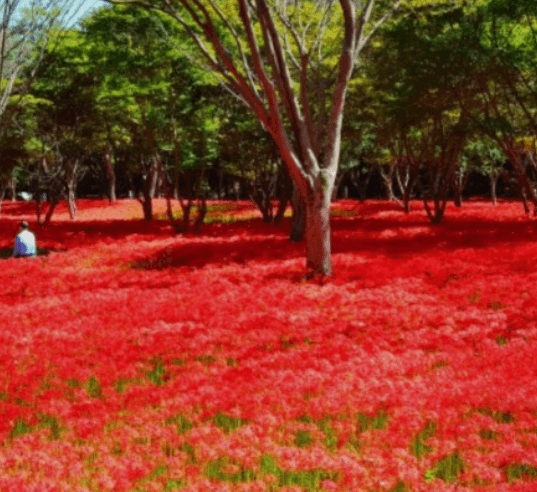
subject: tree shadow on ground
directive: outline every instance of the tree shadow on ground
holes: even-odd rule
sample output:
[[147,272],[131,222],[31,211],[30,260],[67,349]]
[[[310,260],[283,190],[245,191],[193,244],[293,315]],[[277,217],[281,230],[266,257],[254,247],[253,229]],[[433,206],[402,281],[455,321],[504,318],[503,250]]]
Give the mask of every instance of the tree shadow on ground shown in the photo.
[[[14,248],[1,248],[0,251],[0,259],[7,259],[12,257],[13,249]],[[54,250],[47,249],[37,248],[37,256],[45,256],[50,255],[48,254],[54,251]]]
[[[240,221],[228,223],[218,223],[204,224],[200,231],[191,231],[186,234],[176,234],[168,220],[155,220],[148,222],[141,220],[124,219],[120,220],[115,219],[111,220],[92,220],[52,223],[44,227],[39,225],[33,229],[40,239],[51,240],[71,246],[87,245],[100,241],[111,242],[123,239],[132,235],[144,236],[148,238],[165,237],[227,237],[245,234],[250,234],[253,230],[257,234],[280,234],[280,229],[256,219],[245,221]],[[14,235],[18,225],[10,224]],[[281,231],[282,237],[287,233]]]
[[451,219],[439,225],[433,225],[425,221],[414,221],[402,222],[395,219],[378,221],[373,220],[362,220],[352,225],[348,219],[345,224],[335,221],[334,228],[333,252],[372,252],[394,257],[408,255],[421,254],[440,247],[445,251],[450,251],[462,248],[472,248],[479,249],[484,248],[537,240],[537,222],[530,220],[519,222],[511,222],[489,219],[468,218],[464,217]]
[[232,264],[243,265],[250,261],[265,262],[303,257],[304,245],[290,243],[287,237],[269,237],[265,238],[257,236],[253,238],[243,237],[240,242],[232,240],[203,243],[199,242],[163,248],[151,256],[132,263],[131,267],[135,269],[148,270],[160,270],[177,267],[187,267],[200,268],[209,264],[214,265],[221,265]]
[[[471,218],[454,218],[441,225],[431,225],[426,219],[402,221],[397,219],[364,219],[360,217],[343,218],[335,217],[333,221],[333,254],[357,254],[370,257],[380,255],[394,259],[409,258],[440,250],[447,253],[463,248],[481,249],[534,241],[537,237],[537,222],[532,221],[510,222],[491,219]],[[305,251],[305,244],[290,243],[287,237],[288,224],[278,231],[272,225],[264,229],[252,228],[256,235],[251,238],[246,234],[237,241],[235,235],[249,230],[247,226],[227,229],[225,225],[209,232],[206,237],[219,237],[222,241],[188,243],[164,248],[149,257],[137,262],[132,267],[151,270],[187,266],[199,268],[208,264],[225,264],[230,263],[243,264],[249,261],[258,261],[262,262],[303,258]],[[267,237],[262,235],[270,231],[271,235]]]
[[[342,207],[333,218],[333,254],[355,254],[367,257],[410,258],[440,250],[448,253],[461,248],[472,248],[479,249],[534,241],[537,237],[537,222],[524,216],[509,218],[490,210],[490,216],[448,215],[444,223],[432,226],[423,215],[415,212],[405,215],[389,202],[372,202],[363,204],[356,209]],[[263,262],[304,258],[306,244],[289,242],[288,237],[290,221],[287,217],[279,227],[263,223],[261,219],[223,223],[216,222],[204,225],[199,233],[192,233],[182,236],[193,241],[177,241],[177,245],[167,246],[131,265],[134,269],[155,270],[185,266],[199,268],[209,264],[244,264],[250,261]],[[63,221],[34,229],[41,247],[56,251],[79,247],[89,246],[98,242],[113,243],[134,235],[149,240],[176,236],[167,220],[155,220],[149,223],[139,220],[115,220]],[[10,220],[3,221],[0,217],[0,228],[11,246],[11,239],[17,231],[17,222]],[[1,259],[11,256],[11,247],[1,250]],[[380,217],[376,214],[389,212]]]

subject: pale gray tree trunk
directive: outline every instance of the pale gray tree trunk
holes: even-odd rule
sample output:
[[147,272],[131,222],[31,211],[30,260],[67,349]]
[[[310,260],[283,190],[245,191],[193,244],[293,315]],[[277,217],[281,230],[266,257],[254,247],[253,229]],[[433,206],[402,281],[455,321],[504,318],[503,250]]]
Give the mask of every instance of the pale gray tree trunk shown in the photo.
[[79,165],[79,160],[77,159],[72,160],[72,161],[68,159],[67,162],[65,178],[65,183],[69,214],[72,221],[76,218],[76,213],[77,209],[76,204],[76,191],[77,177]]
[[499,177],[499,174],[494,171],[492,168],[489,174],[490,183],[491,195],[491,197],[492,204],[495,205],[497,204],[497,185]]

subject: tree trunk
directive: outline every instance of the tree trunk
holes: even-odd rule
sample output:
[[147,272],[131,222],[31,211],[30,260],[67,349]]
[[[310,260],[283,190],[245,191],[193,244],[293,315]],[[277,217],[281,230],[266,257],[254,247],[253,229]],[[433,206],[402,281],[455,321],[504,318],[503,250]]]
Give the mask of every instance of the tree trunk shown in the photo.
[[274,225],[278,225],[282,222],[287,206],[288,202],[292,199],[292,194],[293,186],[291,178],[285,166],[281,166],[278,177],[279,185],[277,188],[279,191],[279,195],[278,199],[279,201],[276,213],[275,212],[273,221]]
[[415,173],[411,169],[409,164],[405,168],[405,173],[404,180],[401,176],[401,174],[397,167],[395,170],[396,181],[402,195],[402,208],[406,214],[410,213],[411,209],[410,204],[412,193],[415,183]]
[[38,170],[35,175],[34,179],[32,181],[32,189],[34,197],[35,202],[36,220],[38,225],[42,224],[41,223],[41,207],[42,209],[41,196],[42,194],[40,185],[39,170]]
[[183,216],[183,225],[182,229],[183,233],[187,233],[189,231],[190,225],[190,217],[192,206],[192,200],[190,199],[189,198],[186,204],[183,203],[181,204]]
[[171,197],[170,193],[167,193],[166,199],[167,213],[170,223],[176,234],[178,234],[183,231],[182,230],[178,222],[175,218],[173,214],[173,211],[171,201]]
[[386,188],[387,199],[390,201],[395,201],[396,197],[393,188],[393,181],[390,177],[390,179],[383,179],[384,184]]
[[181,159],[180,154],[181,156],[179,145],[176,140],[174,143],[174,162],[173,177],[172,190],[174,199],[178,200],[180,195],[179,185],[180,177],[180,167]]
[[408,186],[404,188],[403,199],[403,209],[406,214],[410,213],[411,209],[410,205],[411,193],[411,188],[412,187]]
[[69,213],[71,220],[74,220],[76,216],[76,186],[77,174],[79,163],[78,159],[75,159],[72,163],[68,161],[66,167],[65,188],[67,193],[67,197]]
[[75,188],[71,183],[67,185],[67,197],[70,219],[73,220],[76,218],[76,210],[77,212],[76,203],[76,197]]
[[145,221],[150,222],[152,221],[153,217],[152,197],[148,194],[146,190],[144,188],[144,192],[143,197],[141,201],[143,209],[143,217]]
[[143,208],[144,221],[151,222],[153,218],[153,213],[152,200],[155,194],[160,168],[160,160],[157,154],[151,158],[151,162],[145,178],[143,185],[141,197],[137,197]]
[[455,179],[454,196],[454,202],[455,206],[460,208],[462,205],[462,181],[461,176],[457,175]]
[[278,206],[277,210],[274,216],[274,220],[273,221],[274,225],[278,225],[282,222],[287,206],[289,200],[289,196],[282,195],[279,199]]
[[335,184],[332,193],[332,200],[336,200],[338,198],[338,194],[340,186],[344,176],[344,173],[340,171],[337,175],[336,178]]
[[[267,223],[271,223],[273,219],[273,208],[271,200],[271,196],[262,189],[254,189],[252,193],[249,193],[250,199],[255,203],[262,215],[263,222]],[[255,187],[255,183],[253,186]]]
[[534,206],[534,214],[537,214],[537,193],[527,175],[526,170],[519,151],[518,152],[513,143],[505,140],[502,144],[503,149],[510,160],[515,170],[517,176],[522,196],[523,203],[526,213],[529,213],[528,197],[531,200]]
[[158,157],[154,156],[152,160],[148,174],[147,179],[147,185],[148,193],[151,199],[154,198],[156,193],[159,179],[159,167],[160,165]]
[[489,176],[490,177],[491,195],[492,204],[495,205],[497,204],[497,188],[498,176],[492,172],[491,172]]
[[291,242],[300,242],[305,239],[306,227],[306,215],[305,204],[295,184],[293,182],[293,189],[291,203],[292,201],[292,212],[291,223],[290,238]]
[[429,219],[432,224],[438,224],[442,222],[444,216],[447,200],[436,197],[432,199],[434,207],[433,211],[430,206],[427,198],[424,198],[424,205],[427,215]]
[[5,196],[6,187],[5,186],[3,182],[0,189],[0,211],[1,213],[3,201]]
[[[368,170],[367,175],[364,182],[362,182],[362,171],[358,170],[351,169],[348,174],[350,180],[352,184],[358,192],[359,201],[364,202],[367,197],[367,190],[372,174],[371,170]],[[349,189],[345,188],[345,198],[348,198],[348,190]]]
[[319,182],[306,201],[306,246],[307,268],[311,270],[314,274],[331,275],[331,239],[330,216],[330,206],[331,190],[327,190],[323,189],[323,184]]
[[105,171],[108,181],[108,197],[110,202],[116,202],[116,176],[115,171],[113,165],[111,152],[109,151],[104,153],[104,161]]
[[200,231],[207,213],[208,211],[206,198],[202,198],[198,200],[198,209],[196,218],[194,222],[193,229],[194,231],[198,232]]
[[45,218],[43,222],[43,225],[47,226],[50,222],[55,209],[59,201],[59,197],[56,193],[51,199]]
[[[7,178],[3,184],[3,194],[2,198],[5,199],[9,199],[12,201],[16,201],[16,182],[15,178]],[[7,193],[8,188],[11,191],[10,197]]]

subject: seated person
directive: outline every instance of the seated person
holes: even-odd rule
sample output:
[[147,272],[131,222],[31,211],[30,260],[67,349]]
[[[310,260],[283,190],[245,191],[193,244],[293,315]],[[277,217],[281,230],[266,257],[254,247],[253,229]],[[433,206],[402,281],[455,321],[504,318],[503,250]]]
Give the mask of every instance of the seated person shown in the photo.
[[26,221],[22,221],[19,227],[20,231],[15,240],[15,246],[13,252],[13,257],[34,257],[36,254],[36,241],[35,236],[28,228],[28,224]]

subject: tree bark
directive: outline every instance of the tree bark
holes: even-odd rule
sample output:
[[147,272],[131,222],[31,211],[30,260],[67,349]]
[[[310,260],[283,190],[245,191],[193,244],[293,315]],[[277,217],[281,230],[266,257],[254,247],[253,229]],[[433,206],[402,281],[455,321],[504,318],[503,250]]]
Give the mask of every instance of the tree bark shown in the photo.
[[463,187],[462,178],[459,174],[455,176],[454,197],[454,202],[455,206],[460,208],[462,205],[462,189]]
[[285,165],[280,167],[278,178],[278,182],[277,189],[279,190],[278,203],[277,211],[275,212],[273,221],[274,225],[279,225],[283,220],[287,205],[292,198],[293,184]]
[[55,209],[59,201],[59,197],[56,193],[51,199],[49,205],[43,224],[45,226],[49,224],[53,215]]
[[161,163],[158,155],[154,155],[151,159],[150,165],[144,180],[141,196],[138,199],[142,206],[144,220],[148,222],[152,221],[153,217],[153,205],[152,200],[155,194]]
[[113,164],[112,156],[111,151],[107,151],[104,155],[104,163],[105,171],[108,181],[108,197],[110,202],[116,202],[116,176]]
[[[347,88],[357,58],[377,30],[401,4],[402,0],[394,0],[384,15],[375,16],[376,6],[375,0],[356,2],[349,0],[339,0],[342,18],[343,39],[340,54],[332,72],[335,77],[327,90],[321,91],[320,114],[316,117],[309,93],[314,68],[312,51],[307,45],[306,39],[294,35],[293,20],[282,9],[272,8],[272,4],[264,0],[253,2],[237,0],[240,37],[234,25],[213,1],[206,2],[181,0],[180,2],[161,2],[159,8],[176,19],[195,43],[211,68],[222,75],[225,83],[257,116],[264,128],[273,137],[282,158],[300,194],[300,204],[294,199],[294,237],[302,236],[300,229],[307,230],[307,262],[314,272],[326,275],[330,275],[330,224],[329,215],[330,195],[333,189],[339,160],[343,114]],[[325,28],[331,27],[330,1],[312,48],[321,43]],[[234,58],[221,31],[227,27],[232,39],[237,42],[238,54]],[[283,35],[279,30],[281,23],[289,30],[293,46],[289,46],[287,34]],[[154,8],[151,2],[136,2],[147,8]],[[294,64],[298,67],[298,76],[293,80]],[[302,205],[306,207],[306,213],[299,213]],[[305,227],[302,216],[306,218]]]
[[306,246],[307,268],[311,270],[315,273],[319,273],[323,275],[331,275],[331,238],[330,215],[330,201],[332,190],[322,189],[326,187],[321,183],[316,183],[315,187],[306,201]]
[[297,186],[293,182],[293,189],[291,202],[292,204],[292,215],[291,220],[290,241],[292,242],[300,242],[305,239],[306,229],[306,216],[305,203],[298,190]]
[[344,176],[344,172],[338,172],[335,183],[332,193],[332,200],[336,200],[338,198],[338,194],[340,186]]
[[76,204],[76,197],[75,188],[72,184],[68,184],[67,187],[67,197],[70,219],[73,220],[76,218],[76,213],[77,209]]
[[497,205],[497,189],[498,175],[493,173],[492,170],[490,174],[489,174],[491,190],[491,200],[493,205]]
[[524,208],[527,214],[529,212],[528,197],[530,198],[534,206],[534,214],[537,214],[537,193],[527,175],[526,170],[519,151],[515,147],[511,141],[503,141],[502,146],[504,151],[512,163],[518,178],[519,184],[521,191]]
[[143,210],[143,217],[145,221],[150,222],[152,221],[153,217],[152,197],[144,190],[144,192],[143,197],[141,201]]
[[194,231],[199,232],[204,222],[204,220],[208,211],[206,198],[202,197],[203,198],[198,199],[198,209],[196,218],[194,222],[193,229]]
[[65,172],[65,187],[67,198],[69,213],[71,220],[74,220],[76,217],[76,187],[77,175],[79,164],[79,159],[72,159],[74,160],[67,159],[66,167]]
[[3,182],[2,183],[0,190],[0,213],[2,210],[3,200],[4,200],[6,188]]

